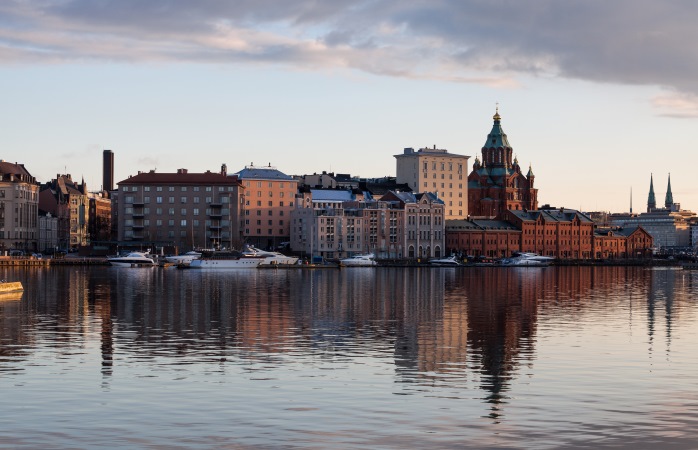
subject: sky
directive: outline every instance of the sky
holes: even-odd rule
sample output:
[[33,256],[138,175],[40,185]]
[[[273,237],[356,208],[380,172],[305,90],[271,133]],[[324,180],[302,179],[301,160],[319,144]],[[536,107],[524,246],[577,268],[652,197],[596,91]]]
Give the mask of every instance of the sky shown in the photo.
[[536,178],[539,203],[591,211],[628,212],[631,198],[634,212],[645,210],[651,173],[659,205],[663,203],[669,172],[674,200],[685,209],[698,211],[698,191],[694,186],[694,166],[698,165],[694,144],[698,113],[698,3],[673,0],[529,0],[197,0],[5,0],[0,3],[0,159],[22,163],[41,183],[67,172],[75,179],[84,178],[90,191],[102,188],[102,149],[114,150],[116,182],[143,171],[173,172],[182,167],[192,172],[219,171],[224,162],[231,174],[249,165],[274,167],[291,176],[326,171],[366,177],[395,176],[395,157],[406,147],[436,147],[471,157],[469,168],[485,142],[498,103],[504,129],[524,171],[530,163]]

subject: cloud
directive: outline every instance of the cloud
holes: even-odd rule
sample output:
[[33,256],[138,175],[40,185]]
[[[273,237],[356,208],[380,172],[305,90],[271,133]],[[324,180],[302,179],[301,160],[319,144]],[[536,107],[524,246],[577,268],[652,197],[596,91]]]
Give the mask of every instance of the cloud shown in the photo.
[[[61,63],[81,61],[179,62],[253,64],[280,64],[304,69],[349,68],[387,76],[443,80],[516,88],[520,74],[564,77],[598,82],[660,86],[670,91],[698,95],[698,47],[690,44],[698,39],[698,27],[693,26],[698,4],[673,0],[658,2],[651,0],[533,0],[524,2],[509,0],[295,0],[239,0],[232,2],[217,0],[38,0],[14,0],[0,4],[0,58],[5,63]],[[657,99],[653,103],[661,108],[668,100]]]

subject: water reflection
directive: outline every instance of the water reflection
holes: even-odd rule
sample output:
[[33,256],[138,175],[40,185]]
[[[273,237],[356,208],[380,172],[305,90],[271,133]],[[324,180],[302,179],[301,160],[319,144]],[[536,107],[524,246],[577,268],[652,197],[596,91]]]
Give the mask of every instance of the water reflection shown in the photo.
[[[327,379],[326,368],[355,371],[368,377],[391,376],[394,394],[460,400],[476,399],[490,424],[500,424],[519,411],[513,391],[521,393],[532,378],[550,376],[549,357],[540,359],[541,346],[547,354],[572,353],[587,340],[625,339],[628,349],[640,339],[646,341],[646,357],[671,358],[673,329],[689,327],[696,320],[696,272],[617,267],[607,268],[571,268],[381,269],[277,271],[245,270],[225,272],[99,268],[5,269],[2,278],[22,281],[27,288],[21,301],[0,301],[0,377],[20,374],[30,366],[73,364],[91,371],[90,357],[98,354],[102,388],[108,390],[112,381],[126,375],[141,377],[172,370],[191,378],[197,370],[208,376],[242,369],[252,381],[278,378],[278,369],[301,372],[310,378]],[[555,375],[577,380],[578,373],[565,373],[566,367],[555,367]],[[644,357],[635,353],[627,358],[635,364]],[[588,361],[573,362],[580,373]]]

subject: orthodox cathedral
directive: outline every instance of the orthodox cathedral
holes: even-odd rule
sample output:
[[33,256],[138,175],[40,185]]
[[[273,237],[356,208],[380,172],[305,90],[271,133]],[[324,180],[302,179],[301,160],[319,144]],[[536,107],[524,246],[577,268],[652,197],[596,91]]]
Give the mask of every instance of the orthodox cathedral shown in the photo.
[[470,217],[478,217],[504,219],[507,210],[538,210],[537,191],[534,187],[535,177],[530,166],[525,176],[521,170],[517,158],[513,156],[513,150],[501,125],[501,119],[497,108],[492,129],[482,149],[482,160],[476,157],[472,171],[468,177],[468,212]]

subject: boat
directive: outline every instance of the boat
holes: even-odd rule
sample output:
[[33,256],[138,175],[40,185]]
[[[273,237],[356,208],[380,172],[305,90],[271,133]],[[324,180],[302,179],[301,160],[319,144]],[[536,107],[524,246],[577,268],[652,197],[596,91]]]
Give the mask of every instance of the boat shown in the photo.
[[371,254],[361,254],[355,255],[351,257],[340,260],[340,265],[350,267],[360,267],[375,266],[377,265],[374,254],[370,253]]
[[8,282],[4,280],[0,280],[0,300],[4,299],[8,299],[12,300],[21,298],[24,289],[21,282]]
[[462,265],[455,255],[444,258],[437,258],[429,260],[429,264],[433,266],[442,267],[454,267]]
[[261,250],[253,246],[247,246],[242,253],[243,257],[262,257],[265,259],[259,266],[270,265],[293,265],[297,263],[299,258],[297,257],[285,255],[279,252]]
[[177,265],[187,266],[191,264],[192,261],[201,257],[202,253],[195,251],[190,251],[183,254],[179,255],[165,257],[164,259],[167,263],[171,263]]
[[535,253],[518,253],[513,256],[509,258],[502,260],[501,265],[504,266],[548,266],[554,261],[555,257],[543,256],[539,255]]
[[124,256],[115,256],[107,257],[107,259],[111,265],[121,267],[151,267],[155,266],[155,262],[148,252],[131,252]]
[[250,268],[256,268],[265,261],[266,258],[262,256],[246,255],[238,251],[215,251],[211,252],[203,252],[200,258],[192,260],[189,268],[204,268],[227,269]]

